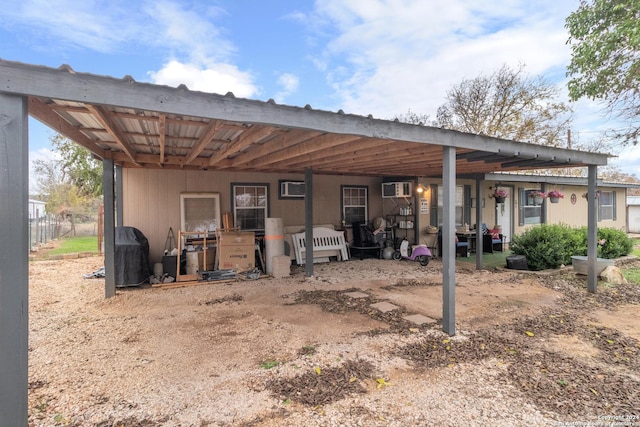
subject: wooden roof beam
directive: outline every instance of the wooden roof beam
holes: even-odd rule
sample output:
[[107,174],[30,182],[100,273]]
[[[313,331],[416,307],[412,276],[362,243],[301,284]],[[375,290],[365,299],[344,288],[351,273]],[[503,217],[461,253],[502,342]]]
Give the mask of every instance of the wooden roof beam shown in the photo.
[[324,149],[334,147],[361,139],[363,137],[356,135],[348,135],[324,134],[317,137],[300,143],[285,150],[280,150],[274,153],[264,156],[249,163],[249,166],[255,166],[257,162],[262,165],[271,164],[294,157],[312,153],[320,149]]
[[135,151],[126,140],[115,123],[113,123],[109,113],[104,107],[87,104],[87,108],[104,127],[107,131],[114,139],[120,147],[129,157],[134,164],[137,164]]
[[165,160],[165,155],[166,133],[166,114],[160,114],[159,119],[159,126],[158,124],[159,132],[159,164],[162,165]]
[[192,146],[191,151],[186,157],[185,164],[190,164],[206,147],[212,141],[214,136],[218,131],[221,128],[222,122],[217,120],[211,120],[211,121],[198,141]]
[[66,120],[57,113],[47,104],[34,97],[29,97],[29,112],[33,117],[87,149],[101,159],[105,157],[105,150],[101,149],[95,142],[89,138],[77,128],[73,126]]
[[294,146],[317,136],[320,133],[312,131],[292,130],[290,131],[283,132],[271,141],[258,147],[254,147],[252,150],[240,154],[229,161],[222,162],[217,166],[230,168],[237,167],[248,164],[255,160],[263,157],[274,151],[274,146],[278,148],[281,151],[286,150],[290,147]]
[[222,149],[214,153],[209,160],[209,165],[213,166],[217,163],[232,155],[240,152],[254,143],[258,143],[265,138],[277,131],[276,129],[266,126],[253,125],[251,128],[247,129],[235,140]]

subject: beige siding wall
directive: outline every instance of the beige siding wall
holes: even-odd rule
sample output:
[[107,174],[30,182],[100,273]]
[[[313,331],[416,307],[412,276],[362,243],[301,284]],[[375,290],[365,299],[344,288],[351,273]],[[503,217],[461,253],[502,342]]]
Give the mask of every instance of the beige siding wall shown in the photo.
[[[180,222],[180,194],[184,192],[220,192],[220,204],[221,212],[232,211],[230,192],[232,183],[257,183],[269,185],[269,217],[283,218],[284,225],[293,225],[304,224],[304,199],[282,200],[278,199],[278,181],[282,179],[304,180],[304,175],[284,174],[260,174],[225,172],[136,169],[123,169],[123,225],[139,228],[149,240],[151,262],[160,262],[169,228],[172,227],[177,238]],[[363,185],[368,187],[369,219],[382,216],[381,179],[375,178],[314,175],[313,182],[314,202],[314,224],[329,223],[339,225],[341,218],[340,185]]]
[[[544,205],[546,212],[546,224],[566,224],[574,227],[587,225],[587,200],[581,196],[587,191],[587,186],[574,186],[564,185],[556,186],[547,184],[544,191],[559,190],[566,196],[555,204],[545,200]],[[541,183],[505,182],[500,182],[500,186],[510,188],[510,196],[505,202],[511,204],[512,217],[512,234],[520,234],[532,225],[519,226],[519,189],[529,190],[542,188]],[[626,192],[624,188],[610,188],[603,186],[598,188],[603,191],[614,191],[616,195],[616,219],[598,221],[598,227],[625,229],[626,225]],[[496,205],[494,199],[489,197],[497,183],[488,181],[481,184],[481,193],[484,204],[482,211],[483,222],[491,227],[495,224],[496,214]],[[420,214],[420,198],[416,202],[420,232],[430,224],[431,202],[431,195],[429,190],[422,195],[429,200],[429,214]],[[456,185],[471,185],[471,197],[475,199],[475,180],[458,180]],[[442,185],[442,180],[422,179],[420,181],[428,190],[431,184]],[[475,224],[475,208],[471,208],[471,224]],[[571,194],[575,194],[575,204],[571,204]]]

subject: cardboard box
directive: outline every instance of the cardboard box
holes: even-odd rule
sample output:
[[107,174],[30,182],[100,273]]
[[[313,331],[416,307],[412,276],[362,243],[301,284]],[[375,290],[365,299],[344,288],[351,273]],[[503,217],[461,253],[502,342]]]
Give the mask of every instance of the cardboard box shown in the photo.
[[218,237],[218,246],[249,246],[255,247],[255,232],[233,232],[220,232]]
[[248,245],[219,247],[219,269],[236,269],[238,272],[250,270],[255,268],[255,244],[250,246]]
[[235,269],[238,271],[246,271],[255,268],[255,233],[251,232],[241,232],[221,232],[218,236],[217,248],[219,255],[219,269]]

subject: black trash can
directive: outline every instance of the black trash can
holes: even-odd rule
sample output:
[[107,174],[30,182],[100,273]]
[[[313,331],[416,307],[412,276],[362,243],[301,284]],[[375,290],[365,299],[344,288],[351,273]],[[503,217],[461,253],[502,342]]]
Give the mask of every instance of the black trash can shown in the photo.
[[511,269],[522,270],[528,270],[527,258],[523,255],[511,255],[506,257],[507,268]]

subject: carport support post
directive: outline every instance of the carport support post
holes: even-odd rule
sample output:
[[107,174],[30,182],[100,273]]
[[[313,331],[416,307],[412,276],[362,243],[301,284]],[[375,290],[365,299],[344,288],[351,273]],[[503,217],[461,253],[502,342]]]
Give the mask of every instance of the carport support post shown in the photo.
[[28,423],[28,256],[29,248],[28,223],[28,98],[0,93],[0,239],[4,246],[0,256],[0,426],[26,427]]
[[311,168],[307,168],[305,171],[305,267],[306,277],[312,277],[314,273],[313,262],[313,189],[312,185],[313,181],[313,173]]
[[476,235],[476,269],[480,271],[483,267],[483,244],[484,244],[481,224],[483,223],[482,212],[481,185],[482,182],[480,178],[476,178],[476,190],[475,194],[476,200],[476,219],[475,223],[476,225],[475,229]]
[[122,171],[122,167],[119,165],[115,166],[115,167],[116,203],[116,223],[118,227],[123,226],[123,194]]
[[443,228],[442,233],[443,255],[442,259],[443,271],[443,318],[442,323],[444,332],[450,335],[455,335],[455,262],[456,258],[455,229],[455,202],[456,180],[456,152],[455,147],[449,147],[445,146],[443,149]]
[[597,271],[597,201],[596,195],[597,187],[597,165],[589,165],[588,168],[588,228],[588,241],[587,256],[588,260],[587,277],[587,288],[588,292],[595,293],[597,288],[597,282],[598,278]]
[[105,248],[104,253],[105,279],[105,298],[110,298],[115,296],[115,231],[114,188],[114,163],[112,159],[104,159],[103,160],[103,177],[104,211],[104,244]]

